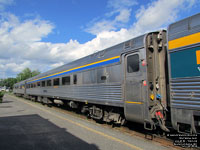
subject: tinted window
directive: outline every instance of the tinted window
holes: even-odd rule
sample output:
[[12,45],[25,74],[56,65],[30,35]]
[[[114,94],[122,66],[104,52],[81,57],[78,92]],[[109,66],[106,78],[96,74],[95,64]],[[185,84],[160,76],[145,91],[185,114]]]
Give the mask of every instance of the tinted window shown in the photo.
[[47,86],[51,86],[51,80],[47,80]]
[[77,84],[77,75],[73,75],[73,83],[76,84]]
[[40,82],[37,82],[37,86],[40,86]]
[[59,78],[57,78],[53,80],[53,85],[56,85],[54,86],[59,85]]
[[130,73],[139,71],[139,55],[137,54],[129,56],[127,58],[127,72]]
[[42,81],[42,87],[45,87],[45,81]]
[[70,85],[70,76],[66,76],[68,77],[63,77],[62,80],[62,85]]
[[106,76],[101,76],[101,80],[106,80]]

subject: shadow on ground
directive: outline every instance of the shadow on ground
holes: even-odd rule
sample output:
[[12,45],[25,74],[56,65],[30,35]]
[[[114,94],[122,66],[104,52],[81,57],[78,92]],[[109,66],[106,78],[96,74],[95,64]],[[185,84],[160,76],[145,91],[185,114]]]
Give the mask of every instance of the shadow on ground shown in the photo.
[[2,103],[12,103],[14,101],[10,101],[6,100],[5,102],[4,98],[5,99],[4,97]]
[[61,128],[57,126],[45,119],[39,116],[40,115],[32,115],[16,116],[4,117],[0,117],[0,150],[78,150],[82,149],[91,150],[97,150],[98,148],[97,146],[93,144],[89,144],[75,136],[66,131],[66,129]]

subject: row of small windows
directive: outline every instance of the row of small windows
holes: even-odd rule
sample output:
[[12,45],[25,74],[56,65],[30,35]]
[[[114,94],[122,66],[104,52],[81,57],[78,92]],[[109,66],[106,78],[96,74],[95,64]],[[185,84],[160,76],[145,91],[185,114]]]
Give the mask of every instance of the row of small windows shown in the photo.
[[[66,85],[70,85],[70,76],[65,76],[67,77],[63,77],[60,79],[61,78],[56,78],[52,80],[47,80],[35,83],[29,84],[26,85],[26,88],[35,88],[36,86],[38,87],[42,86],[40,87],[53,86]],[[77,84],[77,75],[73,75],[73,84]]]
[[[70,76],[66,76],[61,78],[56,78],[52,80],[47,80],[35,83],[30,84],[26,84],[26,88],[44,87],[53,86],[66,85],[70,85]],[[139,70],[139,55],[137,54],[133,54],[135,55],[131,55],[127,57],[127,72],[130,73],[138,72]],[[99,83],[102,83],[106,81],[107,80],[107,76],[103,74],[100,76],[100,80],[99,82],[99,78],[97,82]],[[73,76],[73,80],[72,82],[73,84],[77,84],[77,76],[75,73]],[[18,85],[14,87],[17,89],[21,89],[25,87],[23,85],[19,86]],[[90,80],[92,80],[91,77]],[[88,81],[88,78],[87,79]]]
[[20,89],[24,88],[24,85],[20,85],[20,86],[17,85],[13,87],[16,89]]

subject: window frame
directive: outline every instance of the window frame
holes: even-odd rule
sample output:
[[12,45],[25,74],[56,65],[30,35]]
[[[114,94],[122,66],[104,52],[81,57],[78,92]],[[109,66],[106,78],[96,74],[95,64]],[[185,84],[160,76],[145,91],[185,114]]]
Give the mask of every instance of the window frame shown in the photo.
[[[62,83],[61,83],[62,85],[70,85],[70,82],[71,82],[71,77],[70,76],[64,76],[64,77],[62,77]],[[66,81],[64,82],[64,79],[67,79],[68,77],[69,81],[67,82]],[[65,83],[65,84],[64,83]],[[67,84],[66,84],[67,83]]]
[[77,75],[78,74],[73,74],[73,84],[76,85],[77,85],[78,80]]
[[37,82],[37,87],[41,87],[41,82],[39,82],[41,81]]
[[[60,84],[60,78],[54,78],[53,81],[53,86],[59,86]],[[54,84],[56,83],[56,80],[58,80],[58,84]]]
[[[46,85],[45,79],[44,81],[41,81],[41,87],[45,87]],[[43,84],[44,82],[44,86]]]
[[[52,80],[50,79],[49,80],[46,80],[46,85],[48,87],[52,86]],[[51,83],[49,84],[49,83]],[[49,81],[50,81],[50,82]]]
[[[139,53],[133,53],[135,54],[127,55],[126,58],[126,72],[129,74],[136,73],[140,72],[140,57]],[[130,64],[128,60],[129,60],[130,57],[136,56],[137,55],[138,56],[137,65],[137,70],[135,70],[137,71],[133,70],[133,67],[131,71],[130,72],[129,66],[133,66],[128,64]],[[136,66],[135,64],[134,66]],[[132,62],[132,64],[133,64],[133,63]]]

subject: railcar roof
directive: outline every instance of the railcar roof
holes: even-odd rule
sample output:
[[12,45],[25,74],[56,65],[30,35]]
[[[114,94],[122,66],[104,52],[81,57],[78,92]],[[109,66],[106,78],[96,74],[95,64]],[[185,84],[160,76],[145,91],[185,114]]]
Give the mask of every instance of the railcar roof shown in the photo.
[[27,80],[24,80],[19,82],[15,84],[14,83],[14,87],[16,85],[20,85],[25,84],[25,81]]
[[[112,57],[122,55],[120,54],[124,52],[142,47],[144,47],[144,37],[146,34],[139,36],[127,41],[121,43],[103,50],[99,51],[95,53],[79,59],[71,62],[69,63],[54,69],[48,71],[31,78],[28,79],[31,80],[45,76],[49,75],[50,74],[58,72],[64,70],[73,68],[79,66],[94,62],[98,61]],[[124,49],[125,44],[130,44],[130,48]]]
[[65,70],[80,66],[91,63],[98,61],[99,61],[112,57],[116,56],[120,56],[123,53],[132,50],[144,47],[144,38],[146,34],[139,36],[131,39],[129,40],[116,45],[105,49],[92,54],[82,58],[76,60],[69,63],[56,68],[40,74],[34,77],[28,79],[28,81],[29,81],[45,76],[55,73]]
[[200,32],[200,13],[197,14],[182,20],[176,22],[169,25],[168,30],[168,39],[169,41],[185,36],[192,34],[196,32]]

